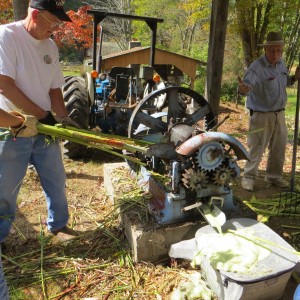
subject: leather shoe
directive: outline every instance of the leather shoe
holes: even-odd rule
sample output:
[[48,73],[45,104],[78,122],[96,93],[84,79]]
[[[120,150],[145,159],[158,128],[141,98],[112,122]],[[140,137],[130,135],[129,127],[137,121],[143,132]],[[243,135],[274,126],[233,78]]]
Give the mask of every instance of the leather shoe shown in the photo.
[[243,178],[241,184],[243,189],[244,189],[248,191],[253,192],[254,188],[254,180],[246,178]]
[[60,241],[67,241],[73,239],[79,235],[79,232],[72,229],[67,226],[65,226],[57,230],[53,231],[50,232],[57,237]]
[[287,188],[289,187],[289,183],[285,180],[282,178],[265,178],[265,182],[266,182],[273,185],[277,187],[283,188]]

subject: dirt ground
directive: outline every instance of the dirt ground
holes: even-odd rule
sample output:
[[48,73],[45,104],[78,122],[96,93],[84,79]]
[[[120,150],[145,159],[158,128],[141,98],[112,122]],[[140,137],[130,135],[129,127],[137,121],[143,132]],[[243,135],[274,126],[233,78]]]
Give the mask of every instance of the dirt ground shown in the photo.
[[[83,232],[82,237],[70,244],[62,244],[54,238],[50,238],[45,226],[46,210],[45,204],[38,178],[34,170],[29,169],[23,183],[18,200],[18,215],[11,233],[6,243],[4,262],[7,278],[11,291],[11,299],[85,299],[93,297],[92,299],[167,299],[169,294],[179,283],[189,270],[184,266],[174,269],[170,268],[167,261],[156,264],[143,263],[133,264],[124,253],[125,236],[122,230],[119,226],[103,185],[104,176],[103,171],[103,163],[120,162],[119,158],[101,152],[96,156],[77,161],[66,158],[64,160],[67,177],[67,192],[71,215],[70,220],[70,226]],[[234,104],[225,104],[221,106],[220,120],[229,114],[229,119],[224,122],[218,130],[233,135],[246,145],[247,123],[247,115],[243,108]],[[258,181],[253,194],[242,189],[238,179],[232,187],[234,196],[237,201],[249,200],[253,197],[267,201],[282,191],[282,189],[266,186],[263,180],[265,160],[261,164],[261,180]],[[299,251],[299,235],[293,235],[291,230],[282,227],[281,224],[300,226],[300,220],[296,218],[284,217],[272,217],[266,224],[286,240]],[[290,181],[292,150],[292,145],[288,143],[284,177]],[[291,277],[282,300],[291,300],[297,285],[295,279]],[[241,216],[256,218],[257,214],[239,203]],[[296,176],[297,181],[300,168],[298,164]],[[297,160],[299,161],[300,150],[297,152]],[[45,263],[41,269],[41,261]],[[242,169],[243,162],[239,162]]]

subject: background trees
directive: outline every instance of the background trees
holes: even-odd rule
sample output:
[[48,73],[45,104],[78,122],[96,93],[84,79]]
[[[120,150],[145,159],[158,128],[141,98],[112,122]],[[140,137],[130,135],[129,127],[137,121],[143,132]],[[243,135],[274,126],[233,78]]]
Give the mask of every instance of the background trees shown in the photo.
[[25,18],[27,13],[28,3],[28,1],[26,0],[12,0],[13,6],[14,18],[17,22],[17,20],[21,20]]
[[287,43],[285,57],[288,67],[291,68],[299,49],[299,18],[300,0],[294,0],[279,1],[269,0],[257,0],[253,1],[243,0],[236,0],[234,5],[237,29],[242,41],[243,48],[244,62],[246,66],[261,54],[262,48],[257,45],[263,43],[268,31],[281,31],[284,35]]
[[[105,0],[101,1],[93,0],[68,0],[65,4],[66,9],[73,20],[72,24],[67,24],[53,36],[64,54],[68,48],[75,49],[83,53],[84,49],[90,47],[92,37],[91,20],[86,14],[87,4],[94,8],[121,13],[142,15],[163,18],[164,22],[159,24],[157,36],[157,47],[207,61],[210,29],[210,21],[212,0]],[[285,0],[281,1],[271,0],[231,0],[228,15],[226,40],[223,69],[223,84],[236,84],[236,75],[241,75],[246,67],[261,54],[263,49],[257,45],[263,43],[269,31],[282,31],[286,40],[286,44],[284,57],[290,69],[298,63],[300,27],[300,0]],[[147,46],[150,32],[146,26],[140,22],[132,22],[115,19],[105,19],[104,27],[105,40],[117,44],[119,49],[128,49],[128,42],[133,38],[140,40],[143,46]],[[26,14],[28,1],[18,0],[9,0],[0,2],[0,23],[6,23],[14,19],[19,19]],[[199,74],[205,75],[203,70],[199,69]]]
[[72,10],[68,11],[68,14],[72,20],[72,22],[65,22],[60,29],[53,34],[53,38],[56,42],[60,50],[62,57],[65,58],[71,54],[73,54],[73,60],[77,59],[82,61],[84,58],[85,50],[90,48],[92,45],[92,38],[93,30],[92,17],[87,14],[87,10],[92,8],[86,5],[86,6],[79,7],[78,11],[76,12]]
[[1,1],[0,4],[0,24],[3,24],[8,22],[12,20],[13,18],[13,12],[12,1],[10,0],[6,1]]

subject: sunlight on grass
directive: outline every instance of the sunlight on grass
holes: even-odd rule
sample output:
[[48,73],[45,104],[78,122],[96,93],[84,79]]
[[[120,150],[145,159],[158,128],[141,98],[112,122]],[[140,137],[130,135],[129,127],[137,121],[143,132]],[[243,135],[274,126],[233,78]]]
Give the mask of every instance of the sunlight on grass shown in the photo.
[[286,121],[288,129],[288,140],[292,141],[294,139],[295,119],[296,110],[297,94],[297,87],[290,87],[292,88],[287,88],[287,93],[288,99],[286,107]]
[[83,71],[83,66],[81,63],[80,65],[74,64],[63,64],[61,65],[63,72],[64,76],[81,76]]
[[291,87],[293,88],[287,88],[288,102],[287,100],[286,111],[286,115],[291,117],[295,117],[295,112],[297,96],[297,88],[295,87]]

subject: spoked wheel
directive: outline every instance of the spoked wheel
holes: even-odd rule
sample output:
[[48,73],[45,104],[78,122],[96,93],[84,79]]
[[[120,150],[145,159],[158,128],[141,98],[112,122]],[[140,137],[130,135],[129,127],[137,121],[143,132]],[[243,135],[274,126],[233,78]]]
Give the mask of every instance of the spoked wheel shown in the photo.
[[[169,131],[173,124],[180,123],[185,127],[183,135],[187,132],[192,133],[194,129],[192,125],[203,126],[204,131],[208,130],[215,125],[215,116],[210,106],[203,96],[192,90],[187,88],[175,86],[172,86],[154,91],[148,95],[136,106],[131,115],[128,127],[128,135],[130,138],[139,139],[155,143],[160,145],[156,154],[150,154],[156,156],[145,156],[140,153],[135,153],[135,156],[145,163],[153,170],[158,170],[162,173],[166,171],[164,164],[170,159],[166,154],[170,154],[174,153],[174,146],[178,146],[176,140],[180,140],[181,131],[177,131],[180,135],[175,137],[175,140],[170,139]],[[188,136],[182,136],[182,141]],[[199,124],[200,121],[204,124]]]
[[203,121],[203,130],[207,131],[213,127],[216,123],[214,114],[209,104],[203,96],[192,90],[187,88],[175,86],[170,86],[153,92],[148,95],[136,106],[131,115],[128,128],[128,135],[130,138],[143,139],[155,142],[161,142],[162,137],[168,130],[170,125],[176,122],[180,122],[190,126],[197,124],[201,121]]

